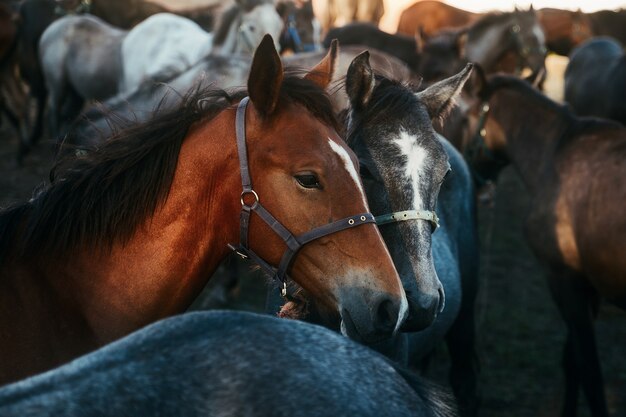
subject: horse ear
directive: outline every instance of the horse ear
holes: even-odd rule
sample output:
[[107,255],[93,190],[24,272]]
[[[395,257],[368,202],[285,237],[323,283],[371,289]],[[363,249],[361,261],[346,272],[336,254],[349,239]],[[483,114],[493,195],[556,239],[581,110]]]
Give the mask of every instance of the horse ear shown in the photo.
[[264,117],[272,114],[276,108],[283,79],[283,69],[281,61],[271,36],[266,34],[255,51],[251,68],[248,80],[248,93],[251,101],[259,114]]
[[332,80],[335,69],[338,52],[338,43],[337,39],[332,39],[329,50],[327,54],[311,71],[306,74],[304,78],[313,82],[323,89],[326,89]]
[[465,83],[472,73],[473,64],[469,63],[460,73],[436,83],[421,92],[415,94],[418,98],[426,107],[431,118],[444,118],[455,104],[455,99],[461,91]]
[[374,74],[369,61],[369,51],[365,51],[354,58],[349,67],[346,77],[346,90],[352,107],[359,108],[366,105],[371,97],[375,84]]

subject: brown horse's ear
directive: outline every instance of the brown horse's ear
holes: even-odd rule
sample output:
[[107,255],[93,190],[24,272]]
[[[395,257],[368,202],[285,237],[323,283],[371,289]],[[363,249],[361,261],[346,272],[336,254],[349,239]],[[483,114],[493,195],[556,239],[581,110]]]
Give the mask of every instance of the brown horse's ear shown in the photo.
[[337,39],[333,39],[327,54],[311,71],[306,74],[304,78],[313,82],[323,89],[326,89],[332,80],[336,65],[336,61],[338,53],[338,43]]
[[258,113],[263,117],[271,115],[276,108],[283,79],[283,67],[279,55],[275,48],[273,38],[267,33],[255,51],[251,68],[248,80],[248,92],[250,99]]
[[369,101],[373,92],[375,84],[374,74],[369,61],[369,52],[365,51],[354,58],[349,67],[346,77],[346,91],[353,108],[360,108],[366,105]]
[[445,117],[455,104],[455,99],[461,91],[465,83],[472,73],[473,64],[468,63],[464,69],[459,73],[453,76],[438,82],[432,85],[423,91],[416,94],[418,98],[426,107],[431,118],[433,119]]

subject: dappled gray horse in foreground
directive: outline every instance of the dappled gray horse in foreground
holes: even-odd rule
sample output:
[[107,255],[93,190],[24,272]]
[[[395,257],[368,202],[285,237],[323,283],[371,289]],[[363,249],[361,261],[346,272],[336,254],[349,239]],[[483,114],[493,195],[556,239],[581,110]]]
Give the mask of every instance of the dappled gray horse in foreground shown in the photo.
[[158,322],[64,366],[0,389],[0,413],[3,417],[52,416],[209,416],[221,417],[276,416],[302,417],[323,416],[449,416],[451,411],[443,402],[439,392],[374,352],[324,328],[301,322],[248,313],[215,311],[181,315]]

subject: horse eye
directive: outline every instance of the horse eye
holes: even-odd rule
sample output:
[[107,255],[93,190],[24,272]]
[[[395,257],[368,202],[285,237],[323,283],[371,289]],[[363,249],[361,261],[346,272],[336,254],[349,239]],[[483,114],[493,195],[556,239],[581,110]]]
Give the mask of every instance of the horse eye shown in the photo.
[[294,176],[299,185],[305,188],[311,189],[315,188],[316,189],[321,189],[322,187],[319,180],[315,174],[302,174]]

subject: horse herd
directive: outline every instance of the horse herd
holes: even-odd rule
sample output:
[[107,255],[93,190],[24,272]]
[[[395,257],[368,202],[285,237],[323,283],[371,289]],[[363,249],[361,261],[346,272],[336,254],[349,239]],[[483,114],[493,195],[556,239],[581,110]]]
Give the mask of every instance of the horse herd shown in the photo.
[[[0,211],[0,357],[0,415],[213,415],[217,416],[300,415],[435,416],[480,414],[480,387],[476,360],[475,303],[478,293],[479,243],[475,203],[480,189],[510,163],[518,170],[532,198],[525,225],[527,243],[546,268],[550,292],[568,328],[563,357],[565,389],[562,416],[575,416],[581,388],[594,417],[609,416],[593,326],[601,298],[626,310],[626,216],[624,212],[626,162],[626,59],[620,42],[626,16],[623,11],[590,14],[550,9],[474,14],[431,0],[418,1],[401,15],[397,34],[388,34],[367,21],[321,28],[308,1],[242,0],[175,14],[151,2],[131,2],[26,0],[0,3],[0,28],[0,110],[20,138],[16,155],[20,164],[46,130],[54,140],[54,165],[49,182],[29,200]],[[185,313],[224,259],[231,253],[256,264],[273,283],[267,295],[267,312],[283,317],[230,311]],[[565,75],[565,106],[542,94],[547,51],[571,56]],[[451,394],[415,374],[444,341],[449,349]]]

